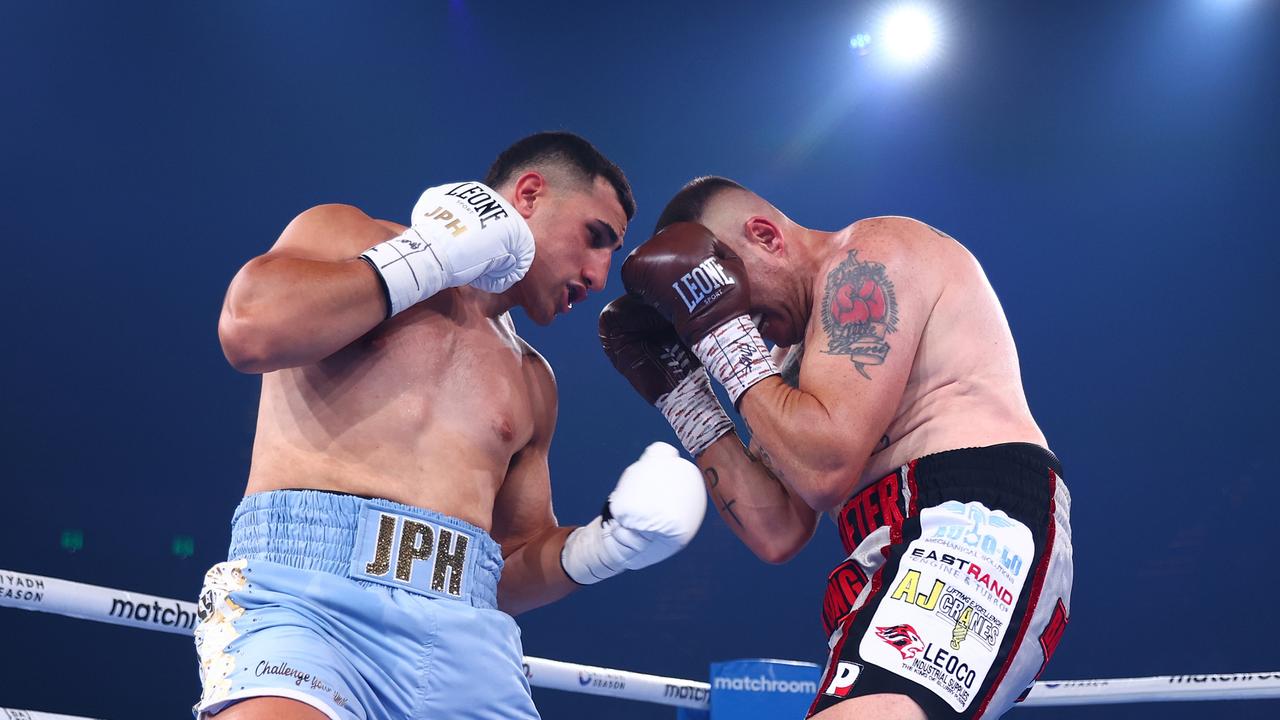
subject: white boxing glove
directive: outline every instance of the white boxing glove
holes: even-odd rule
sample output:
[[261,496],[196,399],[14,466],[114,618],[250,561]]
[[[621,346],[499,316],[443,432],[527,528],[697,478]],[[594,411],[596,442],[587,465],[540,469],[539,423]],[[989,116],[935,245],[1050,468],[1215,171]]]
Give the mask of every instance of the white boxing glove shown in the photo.
[[427,188],[413,208],[410,227],[403,234],[374,246],[361,255],[381,277],[388,299],[388,316],[392,316],[446,288],[470,285],[489,293],[503,292],[523,277],[532,263],[535,248],[533,236],[522,216],[497,192],[479,182],[470,181]]
[[589,585],[624,571],[643,568],[668,558],[686,546],[700,528],[706,509],[706,495],[698,468],[680,456],[678,451],[669,444],[658,442],[650,445],[639,458],[624,471],[606,504],[604,514],[586,525],[576,529],[567,537],[561,556],[561,563],[567,575],[578,584]]

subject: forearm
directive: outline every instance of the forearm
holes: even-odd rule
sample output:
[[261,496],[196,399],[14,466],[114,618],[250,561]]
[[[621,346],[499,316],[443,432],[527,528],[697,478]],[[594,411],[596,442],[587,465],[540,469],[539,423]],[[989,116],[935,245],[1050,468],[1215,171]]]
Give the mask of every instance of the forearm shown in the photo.
[[379,324],[386,316],[385,294],[374,270],[361,258],[333,262],[284,256],[267,255],[255,259],[240,270],[229,289],[219,326],[219,334],[225,354],[232,365],[242,372],[260,373],[315,363],[349,344]]
[[821,513],[840,501],[857,480],[873,448],[866,440],[869,434],[866,429],[846,426],[833,420],[826,407],[813,395],[789,386],[776,376],[757,382],[741,398],[739,409],[751,429],[753,438],[768,454],[771,465],[786,481],[790,489],[812,508]]
[[549,528],[518,548],[504,559],[504,566],[498,589],[498,603],[500,609],[512,615],[516,615],[561,599],[581,587],[566,575],[560,560],[566,537],[576,528],[571,526]]
[[750,455],[736,434],[731,432],[720,437],[697,458],[697,463],[702,472],[711,501],[730,529],[760,558],[771,563],[785,562],[795,555],[808,541],[816,528],[819,515],[761,462]]

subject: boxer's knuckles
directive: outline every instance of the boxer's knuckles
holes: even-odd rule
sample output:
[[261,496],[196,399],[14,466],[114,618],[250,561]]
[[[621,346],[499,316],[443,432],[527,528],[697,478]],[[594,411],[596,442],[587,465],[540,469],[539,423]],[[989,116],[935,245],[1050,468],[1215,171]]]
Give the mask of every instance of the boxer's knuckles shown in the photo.
[[680,457],[676,449],[665,443],[653,443],[642,456],[625,471],[610,499],[610,511],[620,526],[655,539],[661,538],[675,543],[677,549],[688,543],[696,533],[705,515],[706,499],[700,472],[695,465]]

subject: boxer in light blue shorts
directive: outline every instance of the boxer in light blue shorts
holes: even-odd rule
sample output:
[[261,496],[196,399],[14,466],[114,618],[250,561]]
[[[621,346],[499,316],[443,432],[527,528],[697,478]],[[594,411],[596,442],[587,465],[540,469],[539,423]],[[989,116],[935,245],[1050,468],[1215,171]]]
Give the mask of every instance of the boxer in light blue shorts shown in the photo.
[[449,516],[390,501],[310,490],[279,490],[245,496],[234,516],[229,560],[210,569],[201,594],[196,638],[204,692],[195,710],[197,718],[251,697],[283,697],[306,703],[332,719],[428,717],[514,719],[538,717],[524,672],[520,632],[512,617],[496,608],[497,586],[503,564],[499,547],[484,530]]
[[537,718],[523,671],[519,631],[510,616],[544,606],[591,584],[665,560],[689,543],[704,518],[706,498],[701,472],[669,445],[654,442],[622,472],[600,515],[578,526],[560,524],[552,506],[549,454],[558,414],[557,384],[548,362],[518,334],[510,313],[518,307],[541,326],[603,286],[636,207],[623,172],[582,137],[553,131],[524,137],[499,154],[482,182],[465,180],[433,185],[422,192],[404,224],[371,217],[350,204],[323,204],[298,213],[268,249],[244,264],[229,285],[217,329],[223,353],[236,370],[261,376],[260,403],[244,499],[235,517],[230,558],[207,575],[197,639],[204,688],[196,713],[240,720]]

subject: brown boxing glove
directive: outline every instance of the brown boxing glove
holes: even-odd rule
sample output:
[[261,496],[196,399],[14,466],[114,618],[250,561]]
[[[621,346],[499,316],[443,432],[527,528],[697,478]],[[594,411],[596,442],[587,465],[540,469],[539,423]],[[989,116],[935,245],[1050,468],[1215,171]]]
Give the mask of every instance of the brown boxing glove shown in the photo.
[[692,372],[702,370],[701,363],[681,342],[672,325],[655,309],[636,296],[626,294],[607,304],[599,316],[599,335],[602,348],[614,366],[646,401],[655,405]]
[[601,313],[599,320],[599,334],[602,347],[614,366],[643,398],[661,411],[690,455],[697,457],[714,441],[734,428],[715,395],[706,373],[698,359],[682,344],[673,327],[659,312],[634,295],[626,294],[608,304]]
[[672,224],[635,249],[623,264],[621,272],[624,286],[669,319],[678,334],[717,380],[723,384],[735,405],[746,390],[756,382],[778,372],[758,331],[748,316],[750,305],[749,283],[742,260],[705,227],[697,223],[681,222]]
[[681,338],[690,346],[695,345],[717,327],[737,317],[749,315],[750,297],[749,282],[741,259],[700,223],[678,222],[670,225],[631,252],[621,267],[621,276],[626,289],[660,311],[674,326]]

